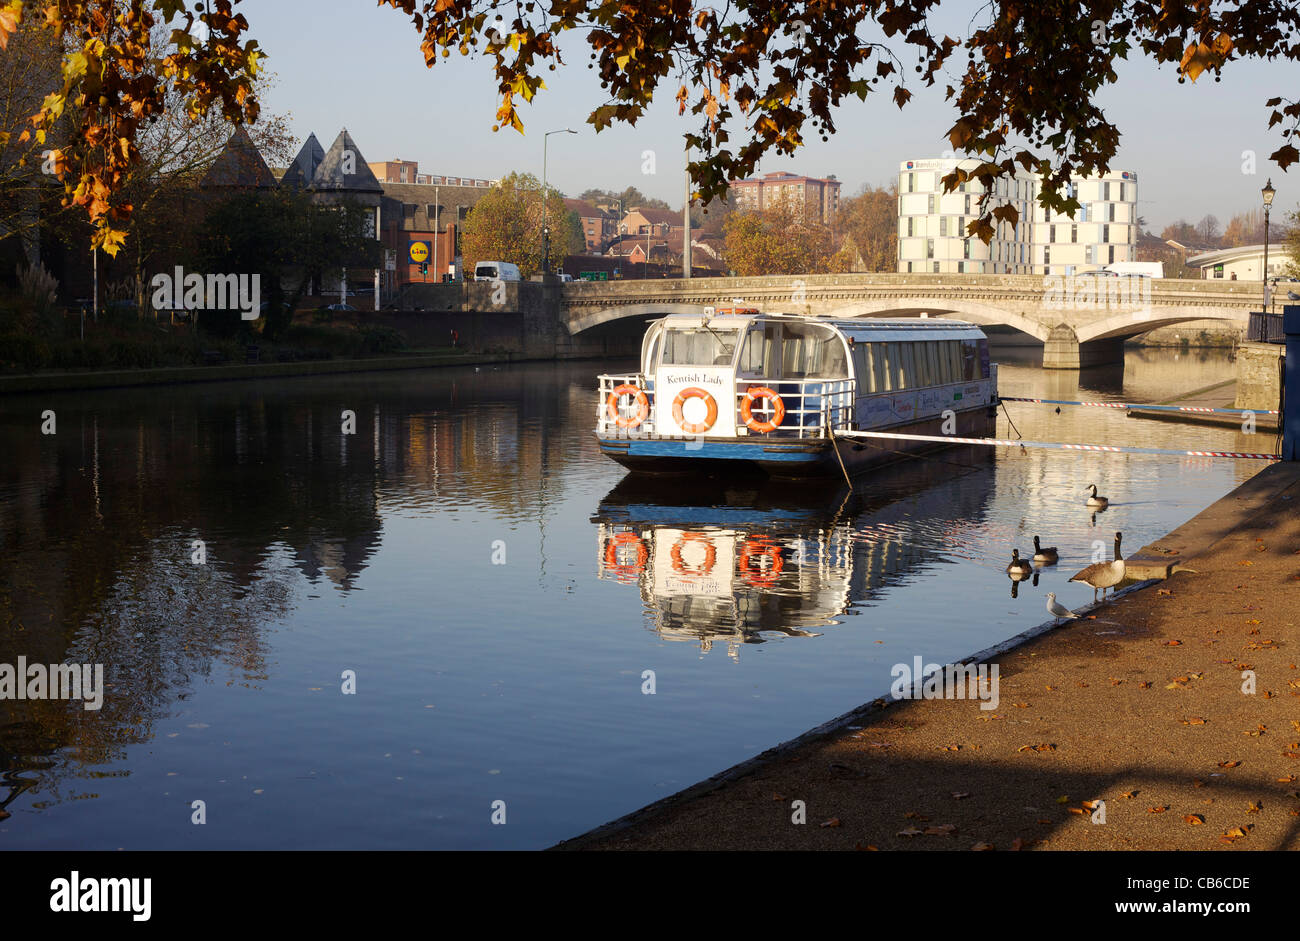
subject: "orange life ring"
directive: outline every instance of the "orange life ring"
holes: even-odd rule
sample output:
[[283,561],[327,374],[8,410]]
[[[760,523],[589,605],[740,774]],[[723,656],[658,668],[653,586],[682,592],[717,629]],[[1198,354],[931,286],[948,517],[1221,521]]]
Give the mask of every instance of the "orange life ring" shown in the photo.
[[[620,532],[607,545],[604,558],[606,568],[621,579],[633,577],[642,572],[648,559],[648,552],[642,540],[634,532]],[[619,553],[621,548],[635,544],[636,550],[636,563],[620,562]]]
[[[612,421],[620,428],[633,428],[638,426],[649,416],[649,405],[647,396],[641,388],[633,384],[625,383],[614,388],[607,399],[607,413]],[[633,416],[625,418],[619,415],[619,399],[624,395],[634,395],[637,411]]]
[[[750,584],[760,587],[770,587],[781,573],[784,565],[780,547],[763,538],[748,538],[743,546],[739,560],[740,572]],[[756,571],[751,568],[751,558],[760,559],[766,557],[772,561],[769,571]]]
[[[673,402],[672,413],[674,419],[684,432],[691,434],[699,434],[711,428],[717,419],[718,411],[717,402],[709,392],[697,387],[687,387],[680,391]],[[707,408],[707,413],[703,422],[699,423],[690,423],[685,420],[683,410],[684,403],[691,398],[700,398],[705,401]]]
[[[743,398],[741,404],[741,415],[747,427],[752,430],[761,433],[769,433],[781,425],[786,414],[786,410],[782,399],[775,391],[767,387],[750,387]],[[772,403],[773,413],[771,420],[761,422],[754,419],[752,412],[752,406],[757,399],[770,399]]]
[[[673,546],[670,553],[674,571],[680,574],[695,576],[705,576],[711,573],[715,565],[717,553],[716,548],[706,534],[697,532],[688,532],[683,534]],[[690,566],[682,559],[682,549],[687,542],[703,542],[705,546],[705,558],[701,566],[697,567]]]

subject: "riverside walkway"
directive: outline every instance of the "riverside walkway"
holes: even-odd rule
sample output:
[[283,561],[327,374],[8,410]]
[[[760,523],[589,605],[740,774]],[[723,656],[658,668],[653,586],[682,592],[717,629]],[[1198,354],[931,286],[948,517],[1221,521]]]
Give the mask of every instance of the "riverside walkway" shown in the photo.
[[[799,738],[631,815],[559,845],[560,849],[1177,850],[1300,849],[1300,464],[1275,463],[1178,529],[1130,557],[1145,575],[1172,573],[1084,611],[1082,620],[1045,624],[970,659],[1000,665],[999,705],[989,712],[976,700],[876,700]],[[796,800],[804,803],[806,823],[794,823]]]

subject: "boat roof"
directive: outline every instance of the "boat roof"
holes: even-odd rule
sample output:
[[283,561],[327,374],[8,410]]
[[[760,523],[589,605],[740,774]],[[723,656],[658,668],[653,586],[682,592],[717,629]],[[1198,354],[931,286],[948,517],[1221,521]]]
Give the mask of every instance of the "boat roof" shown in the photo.
[[[979,325],[962,320],[934,317],[879,318],[875,317],[841,318],[788,314],[773,312],[757,312],[742,314],[718,313],[708,319],[708,324],[721,327],[734,323],[738,328],[749,322],[768,319],[828,326],[857,342],[903,339],[903,334],[924,332],[928,339],[978,338],[985,336]],[[699,314],[671,314],[661,319],[665,323],[699,325],[703,324],[703,313]]]

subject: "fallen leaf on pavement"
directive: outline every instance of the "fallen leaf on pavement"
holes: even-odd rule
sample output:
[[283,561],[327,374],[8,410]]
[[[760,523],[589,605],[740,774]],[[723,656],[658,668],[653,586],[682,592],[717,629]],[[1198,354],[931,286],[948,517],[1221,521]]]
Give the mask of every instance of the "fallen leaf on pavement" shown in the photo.
[[1200,825],[1204,823],[1204,816],[1197,814],[1188,814],[1183,817],[1185,823],[1192,825]]

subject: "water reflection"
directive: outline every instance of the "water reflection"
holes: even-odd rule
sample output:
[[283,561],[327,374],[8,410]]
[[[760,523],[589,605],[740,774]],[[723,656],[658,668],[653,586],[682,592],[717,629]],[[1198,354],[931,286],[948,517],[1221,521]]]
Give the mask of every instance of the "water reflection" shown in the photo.
[[[875,592],[945,557],[962,539],[960,532],[982,518],[996,475],[988,450],[973,448],[947,450],[941,459],[913,461],[876,472],[851,491],[847,485],[813,487],[796,483],[739,484],[713,479],[690,483],[629,474],[602,500],[595,515],[599,578],[637,585],[650,628],[665,639],[697,642],[706,653],[716,641],[726,642],[730,657],[737,658],[740,644],[757,644],[773,637],[808,637],[871,604]],[[965,486],[952,485],[959,477],[973,477]]]

